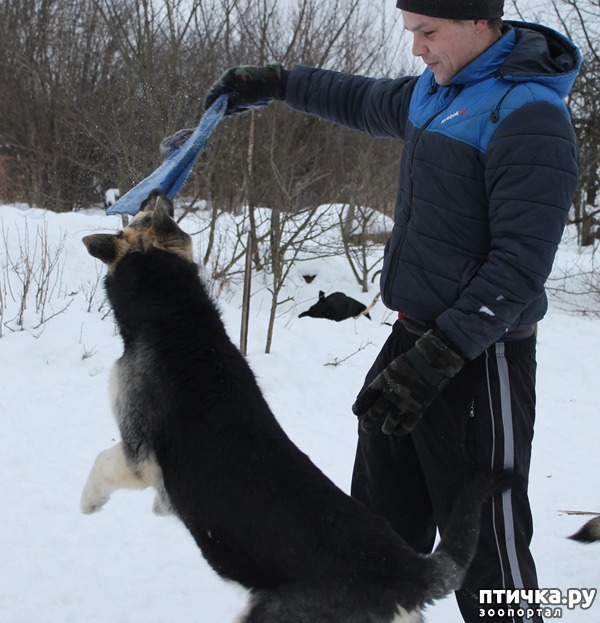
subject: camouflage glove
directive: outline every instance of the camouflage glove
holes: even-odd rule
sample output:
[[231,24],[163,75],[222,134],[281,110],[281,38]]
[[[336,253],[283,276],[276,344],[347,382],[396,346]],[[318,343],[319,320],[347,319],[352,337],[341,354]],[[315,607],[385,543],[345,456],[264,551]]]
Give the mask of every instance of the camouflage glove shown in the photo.
[[256,105],[265,105],[275,99],[280,100],[284,99],[284,87],[282,77],[282,66],[279,62],[262,66],[244,66],[234,67],[227,70],[213,86],[206,97],[204,104],[205,110],[210,107],[218,97],[225,93],[229,94],[228,106],[225,114],[229,115],[244,112]]
[[370,433],[379,422],[383,420],[382,431],[386,434],[405,435],[412,431],[427,408],[452,377],[459,372],[465,363],[463,359],[438,337],[431,330],[418,339],[413,348],[396,358],[377,376],[357,399],[352,408],[353,412],[359,417],[363,430]]

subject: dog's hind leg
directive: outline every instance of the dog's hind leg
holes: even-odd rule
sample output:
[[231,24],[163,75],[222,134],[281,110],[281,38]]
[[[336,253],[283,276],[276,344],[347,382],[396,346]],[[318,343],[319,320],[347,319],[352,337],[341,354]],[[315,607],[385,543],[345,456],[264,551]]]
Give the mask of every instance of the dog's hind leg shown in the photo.
[[82,513],[89,514],[100,511],[113,492],[119,489],[142,489],[152,486],[162,488],[162,476],[160,468],[157,463],[149,459],[136,466],[135,470],[131,467],[124,453],[123,444],[120,442],[111,448],[100,453],[97,457],[88,477],[82,493],[81,504]]

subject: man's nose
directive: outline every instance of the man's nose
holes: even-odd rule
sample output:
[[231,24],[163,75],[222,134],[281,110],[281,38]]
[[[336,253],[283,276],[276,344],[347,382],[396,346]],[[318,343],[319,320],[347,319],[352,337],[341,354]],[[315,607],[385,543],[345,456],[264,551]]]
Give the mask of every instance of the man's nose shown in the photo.
[[427,48],[419,37],[414,37],[413,40],[412,47],[411,51],[414,56],[419,57],[423,56],[427,53]]

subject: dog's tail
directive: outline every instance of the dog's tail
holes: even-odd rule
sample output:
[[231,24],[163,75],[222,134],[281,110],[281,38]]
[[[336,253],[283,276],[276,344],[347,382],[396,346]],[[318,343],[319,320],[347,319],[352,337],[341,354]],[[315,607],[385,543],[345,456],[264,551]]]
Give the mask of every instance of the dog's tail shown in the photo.
[[591,543],[600,541],[600,515],[586,522],[579,531],[569,537],[571,539],[585,543]]
[[426,599],[430,602],[445,596],[461,587],[468,568],[474,556],[479,537],[481,517],[483,505],[492,495],[506,491],[513,485],[515,478],[512,472],[507,471],[495,477],[482,473],[477,474],[458,497],[451,516],[438,547],[429,557],[432,579]]

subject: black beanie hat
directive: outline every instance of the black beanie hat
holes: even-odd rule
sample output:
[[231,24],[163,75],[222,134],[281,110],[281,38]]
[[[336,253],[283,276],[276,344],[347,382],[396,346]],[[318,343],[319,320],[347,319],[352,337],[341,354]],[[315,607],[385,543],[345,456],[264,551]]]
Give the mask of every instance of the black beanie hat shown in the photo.
[[397,8],[409,12],[427,16],[446,19],[461,20],[493,19],[502,17],[503,13],[504,0],[397,0]]

